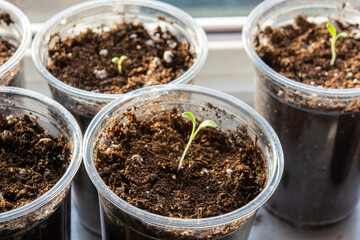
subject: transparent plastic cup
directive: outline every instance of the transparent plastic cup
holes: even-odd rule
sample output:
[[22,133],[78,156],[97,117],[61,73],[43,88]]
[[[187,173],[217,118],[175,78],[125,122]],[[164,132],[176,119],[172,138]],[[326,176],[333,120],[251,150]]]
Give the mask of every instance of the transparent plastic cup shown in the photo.
[[336,0],[277,0],[264,2],[254,9],[243,29],[243,41],[247,52],[255,66],[256,78],[255,109],[267,119],[277,133],[283,145],[284,154],[286,163],[283,178],[276,192],[267,205],[268,209],[277,216],[297,226],[314,228],[327,226],[338,222],[350,215],[356,207],[360,192],[360,150],[360,89],[326,89],[303,84],[280,75],[264,63],[257,54],[253,46],[254,37],[266,26],[278,27],[285,24],[293,23],[294,17],[300,14],[309,16],[310,20],[317,22],[333,21],[337,18],[354,23],[360,23],[360,11],[352,5],[359,1],[347,1],[346,7],[342,8],[343,3]]
[[40,117],[37,122],[52,135],[56,136],[63,134],[69,142],[71,147],[71,161],[67,170],[58,183],[43,195],[30,203],[23,206],[7,212],[0,213],[0,239],[5,240],[30,240],[37,239],[42,240],[46,239],[63,240],[70,240],[70,184],[80,165],[81,161],[81,156],[82,138],[80,129],[75,119],[63,106],[51,99],[38,93],[20,88],[8,87],[0,87],[0,111],[6,116],[12,115],[21,117],[25,114],[35,117],[36,115]]
[[28,47],[29,47],[31,40],[31,31],[30,24],[28,19],[22,11],[15,6],[5,1],[0,1],[0,12],[5,12],[9,14],[13,22],[8,25],[3,21],[0,26],[0,35],[2,39],[7,41],[14,45],[17,49],[14,54],[10,59],[0,66],[0,86],[6,86],[23,87],[24,83],[23,74],[24,69],[23,66],[23,58]]
[[[114,101],[98,113],[90,124],[85,136],[85,145],[83,149],[85,166],[90,177],[97,189],[101,200],[102,226],[102,239],[168,239],[234,239],[238,240],[247,239],[250,232],[257,209],[262,206],[275,190],[281,178],[283,167],[283,155],[280,143],[275,133],[268,123],[257,113],[251,108],[239,100],[226,94],[203,87],[179,84],[181,85],[161,85],[134,91]],[[136,110],[132,111],[139,120],[154,113],[159,115],[163,109],[168,110],[174,107],[179,107],[181,111],[197,112],[198,117],[210,119],[218,118],[219,128],[225,130],[234,130],[239,124],[246,124],[250,135],[254,139],[255,135],[259,137],[258,143],[267,161],[267,185],[256,198],[243,207],[230,213],[215,217],[200,219],[184,219],[165,217],[147,212],[129,204],[120,198],[108,188],[99,175],[94,164],[94,156],[97,148],[96,141],[103,139],[101,131],[111,119],[119,116],[136,105]],[[217,109],[208,107],[207,103],[214,105]],[[204,107],[208,111],[202,111]],[[157,104],[153,104],[155,100]]]
[[[168,4],[156,1],[137,0],[133,1],[120,1],[102,0],[100,1],[91,1],[71,7],[59,13],[46,22],[44,26],[41,30],[35,37],[33,41],[32,54],[35,65],[41,74],[48,82],[53,98],[65,106],[75,117],[78,121],[83,133],[92,119],[100,109],[113,100],[122,96],[121,94],[108,94],[96,93],[83,90],[67,85],[52,75],[46,68],[48,61],[48,42],[52,34],[58,31],[61,37],[73,36],[78,33],[87,29],[97,27],[104,25],[110,28],[121,22],[125,19],[129,21],[139,20],[146,27],[151,27],[158,26],[166,27],[179,39],[189,41],[196,56],[196,60],[191,68],[186,71],[183,75],[168,84],[192,83],[205,62],[207,55],[207,41],[206,34],[193,18],[181,10]],[[98,205],[96,190],[87,176],[84,166],[82,164],[74,182],[74,197],[76,206],[83,223],[89,230],[100,234],[100,228]],[[158,18],[162,15],[166,21]]]

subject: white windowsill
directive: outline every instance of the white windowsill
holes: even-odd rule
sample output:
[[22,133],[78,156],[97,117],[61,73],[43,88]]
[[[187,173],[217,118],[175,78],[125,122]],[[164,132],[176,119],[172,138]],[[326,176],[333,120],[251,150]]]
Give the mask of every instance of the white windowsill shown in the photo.
[[[195,19],[198,24],[207,32],[228,32],[241,31],[244,24],[245,24],[247,17],[245,16],[240,16],[238,17],[220,17],[212,18],[214,17],[202,18],[197,18]],[[31,26],[33,35],[34,35],[42,28],[43,24],[44,23],[32,23]]]

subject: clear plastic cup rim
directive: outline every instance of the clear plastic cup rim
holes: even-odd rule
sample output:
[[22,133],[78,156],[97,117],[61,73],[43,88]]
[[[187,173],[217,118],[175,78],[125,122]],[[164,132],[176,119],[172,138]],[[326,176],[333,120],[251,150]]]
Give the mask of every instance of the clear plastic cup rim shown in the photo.
[[[84,137],[83,154],[85,167],[90,178],[100,194],[104,195],[110,202],[128,214],[151,224],[161,226],[191,229],[204,228],[225,225],[244,218],[253,213],[267,201],[276,189],[280,181],[283,172],[284,164],[283,151],[278,137],[270,125],[260,114],[243,102],[236,98],[221,92],[207,88],[193,85],[179,84],[177,85],[159,85],[136,90],[129,93],[105,106],[94,118],[91,122],[86,132]],[[274,159],[274,169],[273,174],[268,181],[266,186],[258,196],[246,205],[232,212],[222,215],[214,217],[199,219],[184,219],[167,217],[147,212],[136,207],[119,198],[113,191],[111,191],[103,181],[97,171],[93,161],[92,147],[93,147],[95,131],[99,123],[106,117],[108,112],[116,108],[123,103],[147,93],[167,92],[170,91],[184,91],[192,93],[204,94],[205,93],[209,96],[216,98],[227,103],[235,104],[240,107],[242,111],[254,117],[254,121],[263,131],[268,133],[270,142],[272,142],[272,156]]]
[[78,4],[68,8],[58,13],[48,20],[40,31],[36,35],[33,40],[32,49],[32,56],[34,64],[42,76],[54,87],[63,91],[65,91],[72,95],[88,99],[110,101],[122,96],[124,94],[111,94],[97,93],[85,90],[68,85],[58,79],[49,72],[43,64],[39,55],[40,43],[49,29],[62,20],[83,11],[89,8],[110,4],[134,5],[147,7],[164,11],[189,24],[194,30],[199,38],[200,50],[193,65],[183,74],[183,75],[167,84],[176,84],[185,82],[187,79],[191,79],[198,73],[205,63],[208,54],[207,39],[205,32],[195,20],[189,15],[180,9],[171,5],[159,1],[147,0],[127,0],[123,1],[117,0],[99,0],[97,1],[90,1]]
[[[258,18],[268,11],[275,7],[275,6],[285,2],[291,2],[291,0],[268,0],[259,4],[249,15],[245,24],[243,28],[243,41],[245,50],[250,58],[257,68],[267,76],[272,79],[279,83],[293,88],[309,94],[314,94],[319,96],[332,97],[344,97],[342,98],[356,97],[360,95],[360,88],[337,89],[321,88],[316,87],[301,83],[281,75],[266,64],[258,55],[255,50],[253,46],[253,40],[251,37],[251,30],[256,24]],[[336,1],[334,0],[334,4],[327,2],[323,2],[320,0],[316,0],[311,6],[307,3],[300,5],[296,6],[296,9],[300,9],[306,6],[307,8],[314,7],[335,8],[339,7],[335,3]],[[290,9],[288,10],[294,10],[294,8]],[[357,10],[352,9],[353,12]],[[280,12],[284,14],[284,11]]]
[[30,23],[28,19],[24,13],[18,8],[12,4],[6,1],[0,1],[0,10],[3,10],[9,12],[10,16],[14,15],[18,17],[20,21],[20,25],[22,33],[22,38],[20,44],[12,57],[2,65],[0,67],[0,76],[4,75],[4,74],[15,66],[24,56],[28,47],[29,47],[31,40],[31,28]]
[[56,184],[49,190],[44,194],[35,200],[23,206],[0,214],[0,224],[12,220],[28,215],[37,210],[41,208],[58,196],[71,182],[77,171],[80,166],[82,159],[81,151],[82,145],[82,136],[80,128],[75,119],[63,106],[54,100],[39,93],[29,90],[21,88],[11,87],[6,87],[0,86],[0,94],[13,94],[30,98],[48,106],[50,108],[56,109],[58,113],[62,115],[64,119],[68,120],[68,126],[69,130],[72,134],[73,142],[73,148],[72,157],[68,168],[64,174]]

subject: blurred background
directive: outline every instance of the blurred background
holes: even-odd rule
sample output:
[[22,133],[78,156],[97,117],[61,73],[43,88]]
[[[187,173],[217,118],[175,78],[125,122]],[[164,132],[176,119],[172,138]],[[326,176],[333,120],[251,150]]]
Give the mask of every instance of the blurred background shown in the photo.
[[[252,9],[263,0],[163,0],[163,2],[169,3],[183,9],[194,17],[222,17],[245,16],[249,14]],[[35,23],[44,22],[56,13],[72,5],[86,1],[84,0],[7,0],[22,9],[29,18],[31,22]]]

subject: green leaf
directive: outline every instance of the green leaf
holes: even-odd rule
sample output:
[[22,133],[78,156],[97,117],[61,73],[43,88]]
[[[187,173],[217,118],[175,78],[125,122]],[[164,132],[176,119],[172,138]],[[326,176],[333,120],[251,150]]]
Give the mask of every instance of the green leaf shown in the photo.
[[214,121],[210,120],[206,120],[202,122],[198,128],[199,130],[205,127],[208,127],[217,128],[217,125]]
[[196,138],[195,137],[200,130],[205,127],[209,127],[216,128],[217,126],[217,125],[214,121],[210,120],[204,120],[199,126],[195,133],[193,134],[192,138]]
[[194,115],[190,112],[184,112],[182,115],[183,117],[188,119],[192,121],[195,126],[196,126],[196,121]]
[[341,37],[345,38],[349,36],[348,35],[346,32],[341,32],[343,33],[339,33],[337,36],[337,38]]
[[123,62],[124,61],[128,59],[127,56],[123,55],[121,56],[119,61]]
[[112,62],[116,63],[119,62],[120,58],[116,57],[115,56],[112,60]]
[[193,125],[192,131],[191,134],[190,139],[192,139],[195,132],[196,125],[196,121],[194,115],[190,112],[184,112],[182,115],[183,117],[188,119],[192,121]]
[[337,33],[336,29],[335,28],[331,23],[327,23],[327,25],[326,26],[332,36],[335,37]]

